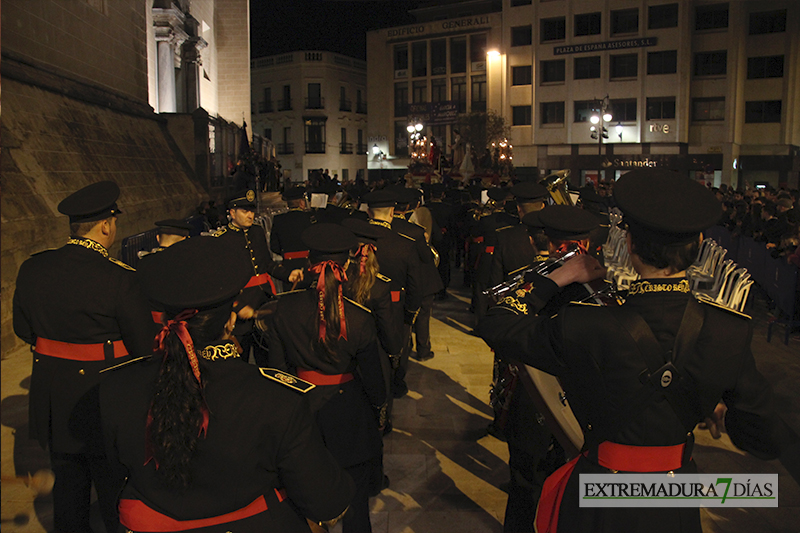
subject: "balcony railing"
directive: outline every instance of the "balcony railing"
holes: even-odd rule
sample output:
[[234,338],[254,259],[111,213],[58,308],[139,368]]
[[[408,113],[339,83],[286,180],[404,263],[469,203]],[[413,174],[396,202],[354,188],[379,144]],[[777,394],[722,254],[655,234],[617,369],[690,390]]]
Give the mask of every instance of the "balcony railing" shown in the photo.
[[360,155],[367,154],[369,150],[368,145],[366,144],[358,143],[356,146],[356,153]]
[[278,111],[288,111],[292,110],[292,102],[291,98],[284,98],[286,99],[279,100],[278,107]]
[[271,99],[270,101],[259,102],[258,105],[258,112],[261,113],[268,113],[273,111],[273,107]]
[[352,104],[350,100],[348,99],[340,99],[340,105],[339,110],[341,111],[345,111],[349,112],[352,111]]
[[290,154],[294,154],[294,148],[293,143],[278,143],[276,149],[277,153],[283,155]]
[[324,109],[325,105],[325,100],[321,97],[315,97],[311,98],[305,98],[305,109]]
[[308,154],[325,154],[325,142],[305,142],[305,152]]
[[341,144],[340,142],[340,154],[352,154],[353,152],[353,143],[342,142]]
[[357,102],[356,105],[356,112],[360,114],[366,114],[367,112],[367,107],[366,102]]

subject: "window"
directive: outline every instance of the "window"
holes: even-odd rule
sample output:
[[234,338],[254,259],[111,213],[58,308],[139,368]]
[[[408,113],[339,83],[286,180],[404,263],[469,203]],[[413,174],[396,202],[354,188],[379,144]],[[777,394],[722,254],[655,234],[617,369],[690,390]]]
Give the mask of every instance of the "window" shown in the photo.
[[540,24],[541,42],[564,40],[566,35],[565,29],[565,17],[555,17],[557,18],[541,19]]
[[592,56],[588,57],[574,58],[574,79],[587,79],[600,78],[601,62],[600,56]]
[[408,47],[406,43],[401,45],[394,45],[394,70],[404,70],[408,69]]
[[353,148],[352,143],[347,143],[347,129],[343,127],[341,130],[341,135],[340,154],[353,154]]
[[618,100],[611,100],[610,104],[613,121],[622,122],[635,122],[637,119],[637,99],[620,99]]
[[745,102],[745,123],[777,123],[781,122],[781,118],[782,100],[774,100],[772,101],[749,101]]
[[259,102],[259,113],[273,112],[272,103],[271,92],[271,88],[268,87],[263,89],[264,95],[263,102]]
[[677,27],[678,25],[678,3],[673,4],[667,4],[652,6],[649,7],[648,16],[648,29],[655,29]]
[[542,83],[557,82],[561,82],[565,81],[565,60],[559,60],[541,61],[541,79]]
[[446,101],[447,97],[446,78],[439,78],[431,80],[432,88],[432,93],[431,102],[437,102]]
[[474,34],[470,36],[470,56],[471,62],[486,62],[486,50],[487,36],[484,32],[480,34]]
[[306,104],[306,109],[320,109],[324,108],[324,101],[321,95],[321,83],[308,83],[308,98]]
[[626,54],[622,55],[614,55],[610,56],[610,79],[621,78],[628,78],[637,77],[638,73],[638,54]]
[[597,12],[595,13],[591,13],[575,15],[574,20],[574,35],[579,36],[596,35],[601,33],[601,13]]
[[755,13],[750,13],[749,30],[750,35],[782,32],[786,31],[787,10],[783,10]]
[[272,140],[272,129],[270,128],[265,128],[264,131],[264,138],[267,139]]
[[279,104],[278,111],[292,110],[291,93],[291,85],[284,85],[282,91],[283,97]]
[[427,76],[427,41],[423,41],[419,42],[412,43],[412,75],[415,77],[422,77]]
[[451,78],[451,99],[457,103],[458,111],[460,113],[465,113],[466,111],[467,94],[466,87],[466,78],[464,77]]
[[408,82],[402,82],[400,83],[395,83],[394,94],[394,116],[407,116],[408,100]]
[[695,30],[699,31],[715,29],[724,29],[728,27],[728,3],[717,4],[697,6],[695,12]]
[[647,74],[649,75],[666,74],[677,73],[677,50],[669,50],[671,51],[649,52],[647,56]]
[[541,103],[541,124],[564,124],[564,110],[565,108],[563,100],[559,102],[545,102]]
[[511,28],[511,47],[519,46],[532,45],[532,29],[530,25],[525,26],[519,26]]
[[532,67],[529,65],[525,66],[520,66],[512,67],[512,85],[530,85],[532,82]]
[[356,113],[367,114],[366,103],[363,98],[363,94],[361,89],[357,89],[356,94]]
[[784,55],[772,56],[754,57],[748,58],[747,79],[753,79],[783,77],[784,65]]
[[431,67],[432,75],[443,75],[447,73],[447,68],[446,64],[447,60],[446,51],[446,40],[443,39],[431,41]]
[[471,93],[471,111],[486,111],[486,75],[480,75],[478,76],[473,76],[471,82],[472,82]]
[[427,82],[423,80],[421,81],[414,81],[413,84],[412,103],[427,103]]
[[531,0],[511,0],[510,5],[512,7],[527,5],[531,5]]
[[325,153],[325,144],[326,140],[325,135],[325,118],[308,117],[304,119],[305,127],[305,135],[306,153]]
[[727,70],[727,51],[719,51],[699,53],[695,53],[695,67],[694,72],[695,76],[712,76],[725,75]]
[[647,98],[646,120],[669,119],[675,119],[676,115],[676,110],[675,97],[662,97],[658,98]]
[[450,69],[451,73],[462,73],[466,72],[466,48],[467,50],[466,38],[461,37],[451,39],[450,44]]
[[407,123],[404,121],[396,121],[394,127],[394,155],[404,157],[408,156],[408,140]]
[[611,12],[611,35],[615,34],[634,33],[638,32],[638,8],[612,11]]
[[341,179],[342,183],[345,183],[349,181],[349,169],[345,168],[344,167],[341,171]]
[[532,121],[532,117],[531,106],[512,106],[512,125],[515,126],[527,125],[531,125]]
[[597,107],[597,101],[574,101],[574,122],[588,122],[592,114],[596,111]]
[[346,87],[340,85],[340,111],[352,111],[352,106],[351,101],[347,97],[346,91]]
[[[358,128],[357,133],[357,141],[356,154],[363,154],[367,153],[368,148],[364,142],[363,130]],[[343,178],[344,180],[344,173]]]
[[724,120],[725,108],[725,97],[715,97],[713,98],[696,98],[692,100],[692,117],[693,121],[720,121]]

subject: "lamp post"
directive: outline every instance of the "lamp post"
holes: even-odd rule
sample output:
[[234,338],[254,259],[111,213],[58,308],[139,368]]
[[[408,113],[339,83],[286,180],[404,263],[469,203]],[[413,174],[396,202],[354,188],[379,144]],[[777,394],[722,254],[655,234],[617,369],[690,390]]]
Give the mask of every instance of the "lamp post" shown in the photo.
[[[607,95],[602,99],[596,100],[596,108],[590,117],[590,121],[593,125],[590,127],[591,137],[598,140],[599,144],[599,156],[603,155],[602,149],[603,143],[603,139],[608,139],[608,131],[604,125],[611,122],[613,118],[610,109],[609,96]],[[601,163],[598,175],[598,183],[603,170]],[[621,127],[618,127],[618,132],[621,138]]]

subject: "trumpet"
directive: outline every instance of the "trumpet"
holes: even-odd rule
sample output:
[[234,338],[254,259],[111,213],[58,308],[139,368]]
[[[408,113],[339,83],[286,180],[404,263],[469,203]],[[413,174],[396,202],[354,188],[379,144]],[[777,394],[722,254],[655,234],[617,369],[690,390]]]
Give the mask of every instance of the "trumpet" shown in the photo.
[[577,245],[571,244],[563,254],[540,261],[534,263],[520,271],[509,279],[482,292],[495,304],[503,300],[506,295],[513,293],[522,285],[525,283],[526,278],[531,274],[546,276],[562,265],[566,261],[582,253]]

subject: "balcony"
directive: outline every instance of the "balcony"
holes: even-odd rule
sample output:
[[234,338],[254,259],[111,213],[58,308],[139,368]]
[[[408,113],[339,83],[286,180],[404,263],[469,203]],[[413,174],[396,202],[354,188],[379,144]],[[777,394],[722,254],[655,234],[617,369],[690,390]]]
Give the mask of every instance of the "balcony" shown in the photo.
[[273,105],[271,100],[269,101],[259,102],[258,105],[258,113],[269,113],[273,111]]
[[340,99],[340,103],[339,110],[341,111],[345,111],[349,112],[352,111],[352,104],[350,100],[348,99]]
[[291,98],[286,98],[278,101],[278,111],[291,111],[292,109],[292,102]]
[[325,100],[321,97],[315,97],[311,98],[305,98],[305,109],[324,109],[325,105]]
[[278,143],[276,147],[277,154],[283,155],[292,154],[294,153],[293,143]]
[[353,143],[349,143],[343,142],[341,143],[340,144],[340,154],[352,154],[353,152]]
[[368,145],[366,144],[358,143],[356,146],[356,153],[360,155],[368,154],[369,150]]
[[305,142],[305,152],[308,154],[325,154],[325,142]]
[[367,109],[366,102],[357,102],[356,105],[356,112],[360,114],[365,114],[367,113]]

